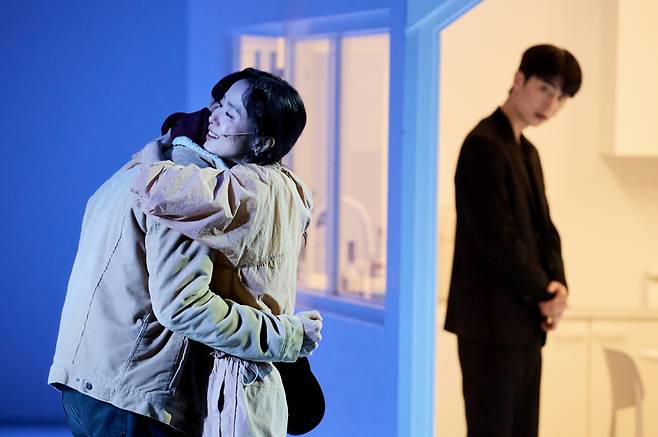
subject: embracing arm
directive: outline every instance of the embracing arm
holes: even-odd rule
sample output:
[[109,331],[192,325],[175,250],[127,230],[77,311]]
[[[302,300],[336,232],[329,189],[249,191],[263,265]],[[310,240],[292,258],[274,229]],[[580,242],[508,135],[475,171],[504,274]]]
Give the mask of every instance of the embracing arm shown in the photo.
[[259,361],[295,361],[302,350],[304,328],[299,317],[287,315],[276,316],[222,298],[212,292],[209,287],[213,267],[211,249],[200,243],[190,239],[148,217],[148,227],[146,241],[147,265],[149,276],[149,288],[154,313],[162,325],[189,338],[243,359]]
[[[259,222],[266,214],[266,210],[258,207],[259,197],[264,191],[263,182],[256,166],[244,165],[236,166],[229,170],[220,170],[209,167],[204,169],[194,165],[180,166],[167,160],[143,167],[134,181],[133,190],[139,197],[141,209],[148,215],[156,217],[167,226],[193,239],[223,252],[233,262],[237,261],[230,253],[240,250],[236,246],[236,235],[257,227]],[[224,234],[232,232],[233,236],[228,237]]]

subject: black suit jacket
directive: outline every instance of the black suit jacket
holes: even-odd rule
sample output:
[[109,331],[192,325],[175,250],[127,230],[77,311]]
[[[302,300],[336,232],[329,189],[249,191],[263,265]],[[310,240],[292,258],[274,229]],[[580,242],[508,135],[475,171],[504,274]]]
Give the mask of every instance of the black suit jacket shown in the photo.
[[521,144],[517,144],[510,123],[499,107],[492,115],[484,119],[469,133],[462,146],[455,175],[455,187],[457,218],[453,267],[445,325],[446,329],[464,338],[479,339],[508,344],[519,344],[538,339],[543,343],[545,336],[540,326],[542,319],[537,303],[552,298],[545,288],[552,279],[566,284],[559,235],[551,220],[545,194],[542,170],[537,150],[525,137],[521,136]]

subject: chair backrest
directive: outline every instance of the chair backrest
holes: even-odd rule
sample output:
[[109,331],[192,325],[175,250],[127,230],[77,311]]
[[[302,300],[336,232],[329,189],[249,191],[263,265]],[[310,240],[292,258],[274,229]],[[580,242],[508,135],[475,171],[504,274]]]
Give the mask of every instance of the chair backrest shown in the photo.
[[607,363],[611,382],[613,409],[629,407],[637,405],[644,397],[644,391],[640,375],[636,365],[632,358],[626,353],[621,351],[605,348],[603,348]]

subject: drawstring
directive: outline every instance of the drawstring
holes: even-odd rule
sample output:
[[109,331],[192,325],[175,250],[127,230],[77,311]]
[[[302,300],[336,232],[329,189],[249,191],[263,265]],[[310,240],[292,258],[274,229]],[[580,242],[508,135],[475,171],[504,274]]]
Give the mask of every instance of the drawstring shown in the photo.
[[[257,363],[253,362],[244,362],[242,380],[243,385],[248,386],[252,385],[261,376],[259,367]],[[248,382],[245,381],[245,370],[250,370],[253,374],[253,378]]]
[[255,383],[259,379],[263,378],[262,372],[261,374],[259,363],[251,361],[243,360],[220,351],[212,351],[211,354],[217,359],[227,359],[236,363],[237,363],[240,369],[240,373],[241,381],[244,386],[249,386]]

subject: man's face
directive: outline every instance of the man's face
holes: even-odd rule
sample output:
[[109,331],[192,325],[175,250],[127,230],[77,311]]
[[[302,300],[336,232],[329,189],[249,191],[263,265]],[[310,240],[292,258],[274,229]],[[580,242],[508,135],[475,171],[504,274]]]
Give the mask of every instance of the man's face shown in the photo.
[[254,131],[253,124],[249,118],[242,98],[249,85],[247,81],[241,80],[233,84],[226,93],[220,102],[213,103],[210,108],[211,114],[209,121],[208,133],[203,147],[210,152],[228,160],[236,160],[243,156],[249,150]]
[[522,72],[517,72],[515,78],[511,96],[513,100],[519,116],[529,125],[537,126],[551,118],[561,109],[567,100],[568,96],[562,93],[560,83],[556,82],[548,82],[536,76],[532,76],[526,80]]

